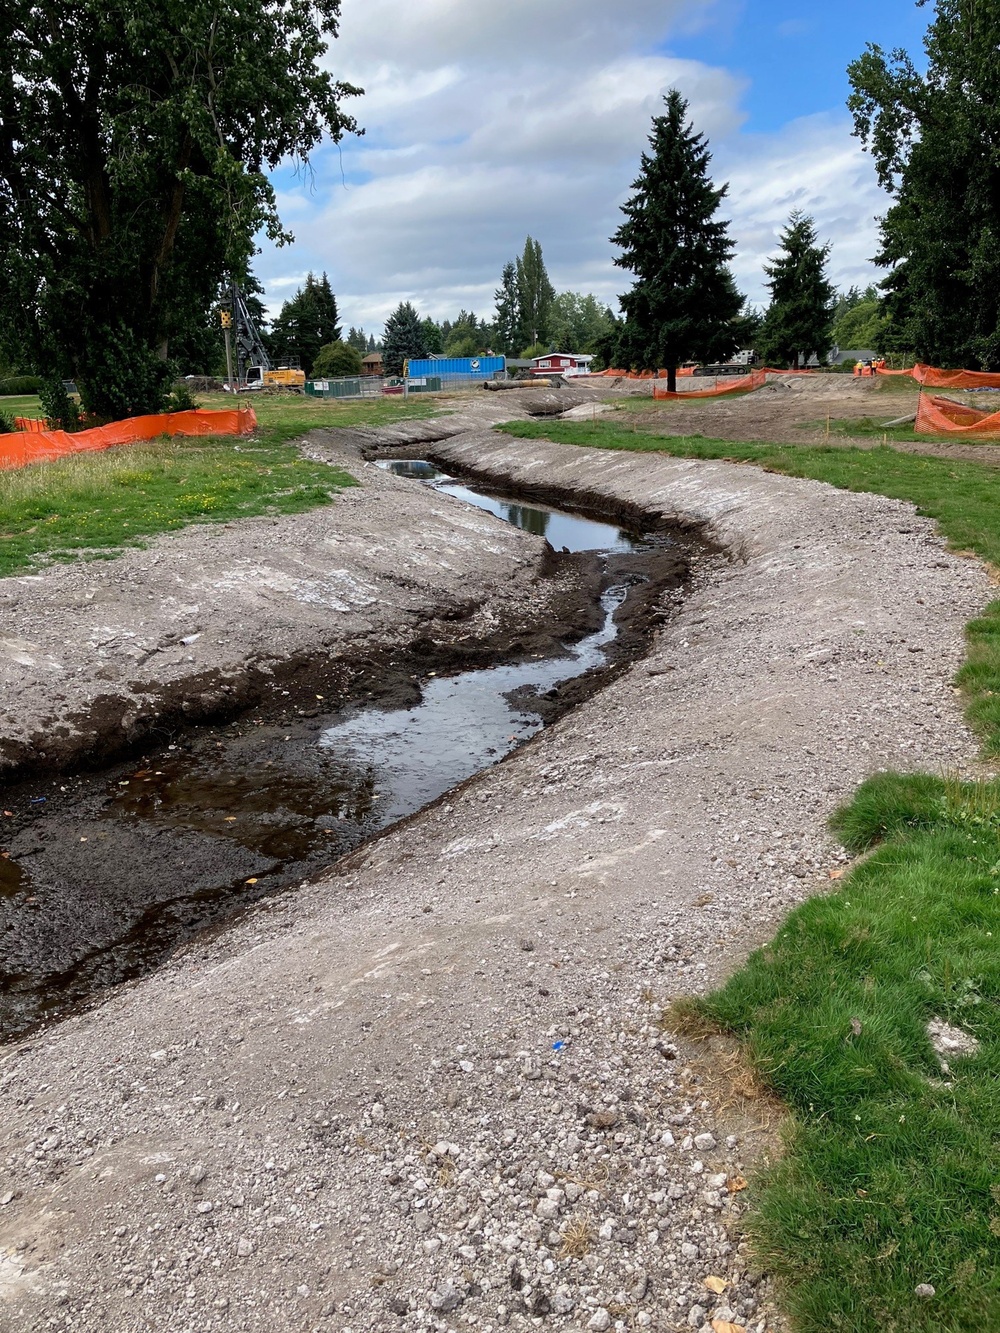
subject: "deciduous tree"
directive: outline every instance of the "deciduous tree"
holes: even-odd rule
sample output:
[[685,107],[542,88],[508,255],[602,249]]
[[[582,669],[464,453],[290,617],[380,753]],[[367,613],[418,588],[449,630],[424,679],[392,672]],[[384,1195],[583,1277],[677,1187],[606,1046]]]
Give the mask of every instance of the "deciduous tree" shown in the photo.
[[997,94],[997,52],[1000,47],[1000,7],[985,0],[937,0],[934,19],[925,35],[926,71],[922,73],[904,51],[885,52],[873,44],[849,68],[855,131],[872,155],[880,182],[894,201],[881,222],[881,247],[875,262],[890,271],[882,284],[886,348],[914,351],[919,359],[946,366],[1000,369],[1000,99]]
[[831,346],[835,292],[826,275],[826,263],[831,247],[818,245],[814,221],[800,211],[794,211],[780,238],[780,252],[772,262],[764,265],[771,300],[758,336],[758,347],[765,361],[793,366],[806,362],[813,354],[824,357]]
[[517,295],[517,330],[519,342],[535,344],[546,341],[548,337],[550,312],[555,291],[549,279],[543,257],[540,243],[528,235],[522,254],[515,262],[515,284]]
[[359,376],[362,369],[362,354],[355,346],[340,340],[322,346],[313,364],[312,378],[331,378]]
[[613,317],[610,309],[592,294],[584,294],[570,291],[557,294],[552,303],[550,318],[550,340],[554,349],[584,354],[593,354],[597,352],[598,344],[613,325]]
[[621,299],[625,320],[618,342],[616,360],[628,368],[648,370],[667,368],[669,389],[675,389],[677,366],[690,359],[716,360],[735,351],[734,323],[744,304],[727,264],[734,250],[727,223],[716,216],[728,187],[715,187],[709,176],[710,155],[705,138],[687,120],[688,103],[673,89],[665,98],[665,113],[653,119],[649,153],[644,152],[632,195],[622,208],[626,220],[611,239],[623,251],[613,262],[635,274],[635,284]]
[[267,171],[288,158],[304,159],[325,134],[336,140],[355,125],[343,109],[344,99],[359,92],[320,67],[340,17],[337,0],[8,0],[3,6],[4,58],[0,67],[0,331],[20,355],[56,377],[76,377],[87,408],[108,417],[158,408],[171,377],[170,342],[188,323],[191,310],[209,310],[227,271],[244,279],[257,232],[284,237]]

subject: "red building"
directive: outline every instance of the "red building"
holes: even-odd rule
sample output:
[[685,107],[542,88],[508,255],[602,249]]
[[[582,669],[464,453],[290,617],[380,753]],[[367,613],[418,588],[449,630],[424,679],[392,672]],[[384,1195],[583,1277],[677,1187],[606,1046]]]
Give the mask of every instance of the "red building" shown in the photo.
[[553,352],[543,356],[532,358],[530,373],[536,375],[557,374],[567,377],[589,374],[593,356]]

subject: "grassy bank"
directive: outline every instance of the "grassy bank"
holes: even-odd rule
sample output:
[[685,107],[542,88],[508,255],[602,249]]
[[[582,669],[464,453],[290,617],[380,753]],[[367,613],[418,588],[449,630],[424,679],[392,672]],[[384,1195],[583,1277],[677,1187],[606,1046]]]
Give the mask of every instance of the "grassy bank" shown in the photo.
[[[949,782],[925,776],[880,775],[865,784],[834,822],[851,851],[875,849],[835,894],[810,900],[787,919],[775,940],[699,1007],[701,1016],[739,1034],[757,1068],[795,1112],[786,1155],[763,1182],[751,1226],[759,1258],[781,1280],[787,1309],[802,1330],[983,1332],[1000,1326],[1000,1051],[1000,786]],[[929,1042],[925,1025],[935,1017],[955,1025],[982,1043],[975,1057],[949,1057],[946,1075]],[[933,1297],[916,1294],[921,1283],[934,1287]]]
[[[123,547],[142,544],[145,539],[196,523],[216,523],[265,514],[286,515],[329,504],[344,486],[356,484],[346,472],[304,459],[289,442],[319,425],[352,426],[434,414],[433,404],[378,400],[356,404],[333,404],[292,395],[254,400],[260,427],[253,439],[211,438],[160,440],[75,456],[0,473],[0,577],[55,561],[112,556]],[[222,404],[206,400],[205,406],[233,405],[231,397],[219,395]]]
[[[776,937],[711,998],[678,1006],[677,1022],[689,1032],[720,1027],[738,1033],[756,1067],[792,1108],[787,1153],[756,1185],[750,1226],[760,1261],[779,1278],[786,1310],[803,1333],[984,1333],[1000,1323],[1000,783],[961,783],[928,776],[889,774],[867,781],[833,823],[848,849],[869,855],[829,896],[817,897],[790,914]],[[753,463],[772,471],[911,501],[936,522],[952,544],[1000,566],[1000,471],[981,465],[875,450],[745,444],[635,432],[616,423],[530,423],[506,426],[508,433],[594,447]],[[1000,602],[969,626],[969,656],[961,675],[971,716],[989,753],[1000,754]],[[951,1071],[943,1072],[926,1028],[935,1017],[953,1023],[981,1043],[976,1055],[950,1059]]]

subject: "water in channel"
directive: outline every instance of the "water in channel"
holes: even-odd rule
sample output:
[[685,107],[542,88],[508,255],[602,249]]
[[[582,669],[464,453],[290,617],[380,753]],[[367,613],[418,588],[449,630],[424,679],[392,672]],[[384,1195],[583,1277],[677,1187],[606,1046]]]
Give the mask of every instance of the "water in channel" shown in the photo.
[[[430,802],[523,743],[544,725],[531,698],[605,663],[604,650],[617,634],[613,616],[628,592],[625,581],[604,591],[600,628],[558,654],[422,680],[419,700],[408,707],[357,706],[324,716],[321,708],[289,708],[288,717],[205,727],[133,762],[96,773],[29,783],[5,790],[3,804],[11,817],[0,852],[0,1037],[10,1039],[115,983],[149,970],[181,943],[247,904],[317,873],[366,838]],[[391,461],[384,465],[548,539],[553,548],[619,554],[641,549],[644,540],[607,524],[482,493],[422,462]]]

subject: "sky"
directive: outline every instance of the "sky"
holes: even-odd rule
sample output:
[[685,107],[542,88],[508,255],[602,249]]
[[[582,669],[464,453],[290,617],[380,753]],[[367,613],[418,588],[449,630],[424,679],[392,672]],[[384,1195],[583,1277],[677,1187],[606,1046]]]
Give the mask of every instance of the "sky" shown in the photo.
[[758,306],[767,303],[762,268],[793,208],[814,216],[822,242],[832,245],[828,272],[838,288],[876,280],[877,218],[887,208],[870,160],[851,133],[846,67],[870,42],[918,55],[930,12],[909,0],[842,0],[793,6],[771,0],[510,0],[491,5],[450,0],[343,0],[340,32],[323,61],[336,77],[366,89],[349,105],[365,135],[319,146],[306,170],[283,165],[273,176],[280,214],[296,240],[278,249],[263,239],[255,267],[273,315],[310,272],[328,272],[344,323],[376,334],[401,300],[411,300],[423,316],[453,319],[461,307],[490,318],[503,264],[521,252],[527,234],[539,240],[555,289],[592,292],[617,310],[617,296],[629,286],[629,274],[614,267],[611,241],[664,92],[676,86],[689,101],[693,124],[710,139],[715,183],[730,186],[721,208],[737,246],[733,267],[741,290]]

